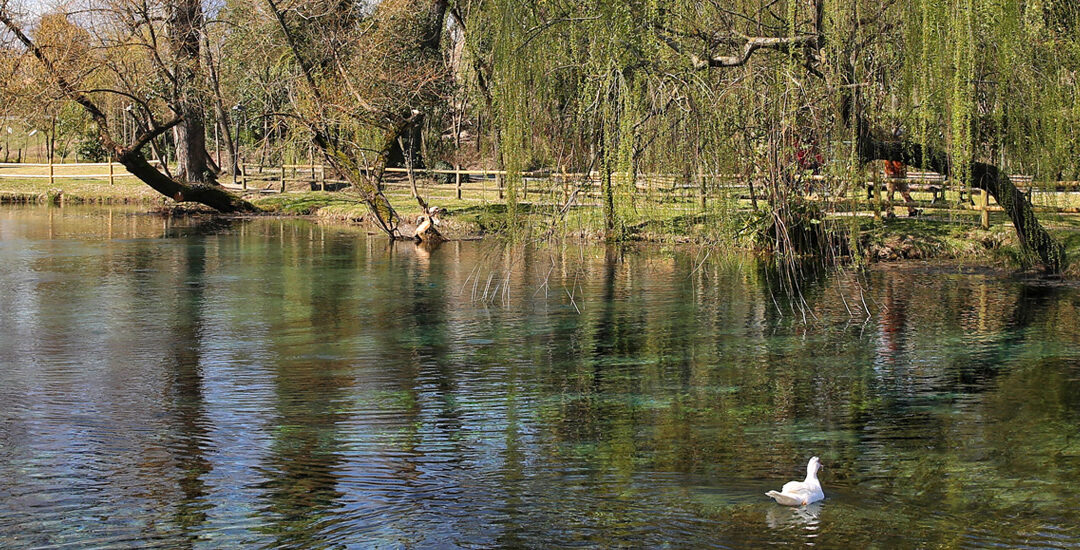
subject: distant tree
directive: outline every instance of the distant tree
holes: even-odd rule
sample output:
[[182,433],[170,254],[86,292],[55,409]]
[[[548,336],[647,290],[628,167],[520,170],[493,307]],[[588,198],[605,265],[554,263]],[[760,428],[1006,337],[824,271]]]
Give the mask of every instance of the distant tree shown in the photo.
[[[79,105],[91,120],[97,138],[107,153],[150,187],[179,202],[197,202],[225,212],[254,210],[254,206],[214,183],[205,169],[205,137],[194,66],[198,61],[197,47],[201,14],[191,0],[178,0],[157,4],[114,1],[90,9],[80,18],[93,26],[93,34],[61,14],[49,14],[42,18],[32,39],[5,1],[0,4],[0,21],[18,46],[22,78],[3,86],[9,94],[21,95],[27,91],[26,81],[43,82],[56,97]],[[151,166],[142,149],[175,127],[181,146],[181,178],[172,178]],[[167,45],[159,41],[162,21],[171,22]],[[124,132],[128,115],[138,131]],[[25,57],[35,61],[32,65],[24,62]],[[194,39],[197,50],[189,50]]]

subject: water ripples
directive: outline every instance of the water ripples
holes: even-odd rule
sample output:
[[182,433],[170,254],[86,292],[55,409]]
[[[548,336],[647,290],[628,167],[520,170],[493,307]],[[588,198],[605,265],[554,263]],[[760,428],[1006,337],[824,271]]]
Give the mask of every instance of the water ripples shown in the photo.
[[[42,239],[0,240],[0,530],[4,547],[571,547],[937,546],[1063,548],[1080,544],[1080,518],[1066,488],[1080,483],[1080,439],[1072,432],[1080,418],[1076,335],[1062,326],[1075,309],[1076,290],[1039,290],[989,277],[926,279],[907,286],[905,274],[877,273],[867,287],[886,308],[861,327],[807,326],[775,313],[773,298],[750,276],[671,252],[645,250],[612,258],[603,248],[556,272],[498,260],[502,249],[478,242],[445,247],[422,261],[403,246],[391,250],[346,234],[324,237],[336,254],[329,262],[309,240],[307,223],[254,221],[241,230],[206,236],[173,228],[167,239],[136,232],[106,243]],[[824,457],[826,501],[807,509],[778,508],[761,493],[798,477],[811,453]],[[474,268],[486,273],[511,264],[509,302],[482,302],[462,293]],[[840,300],[830,285],[807,293],[823,318]],[[533,270],[556,290],[543,294]]]

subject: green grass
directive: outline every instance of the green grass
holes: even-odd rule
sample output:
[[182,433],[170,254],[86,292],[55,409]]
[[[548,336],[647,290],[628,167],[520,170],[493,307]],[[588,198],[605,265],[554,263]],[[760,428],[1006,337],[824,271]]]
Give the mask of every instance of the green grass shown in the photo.
[[[885,220],[868,217],[830,219],[829,223],[840,232],[853,231],[861,257],[872,262],[908,259],[945,259],[1014,266],[1019,265],[1020,249],[1014,230],[1003,214],[993,214],[991,230],[979,229],[975,212],[956,215],[940,212],[913,218],[902,216]],[[747,211],[734,211],[732,205],[711,201],[704,211],[691,201],[683,203],[650,203],[637,209],[633,218],[622,229],[624,239],[657,242],[719,243],[746,248],[753,248],[754,219]],[[551,205],[519,204],[516,225],[507,219],[508,207],[504,202],[487,202],[441,198],[435,194],[424,194],[429,203],[447,209],[442,219],[456,229],[455,236],[481,234],[516,235],[539,235],[551,227],[555,209]],[[317,216],[323,219],[352,223],[367,223],[368,208],[356,195],[314,192],[266,196],[253,201],[260,207],[272,212]],[[555,235],[589,239],[603,239],[605,235],[601,209],[596,207],[576,207],[570,209],[556,228]],[[1051,233],[1065,245],[1070,258],[1080,258],[1080,217],[1047,215],[1042,218]],[[386,195],[408,224],[419,214],[419,206],[406,190],[390,189]]]
[[[62,192],[65,202],[160,204],[166,199],[158,193],[134,177],[130,177],[124,169],[118,166],[114,168],[114,179],[112,185],[108,180],[108,166],[70,166],[58,164],[53,166],[53,174],[57,176],[70,175],[100,175],[102,178],[55,178],[53,182],[44,177],[29,178],[7,177],[0,177],[0,200],[22,197],[38,196],[44,199]],[[28,175],[47,176],[50,172],[48,166],[1,166],[0,175]]]
[[102,203],[160,204],[167,199],[140,181],[132,179],[118,179],[112,186],[107,181],[91,179],[71,179],[57,180],[51,186],[48,179],[18,179],[2,178],[0,182],[0,201],[4,201],[6,196],[9,200],[15,197],[38,196],[44,198],[62,192],[66,202]]
[[314,215],[321,209],[333,206],[337,207],[366,209],[366,205],[357,198],[339,193],[319,192],[312,192],[308,193],[294,193],[257,197],[251,201],[258,207],[268,212],[292,215]]
[[[977,228],[977,212],[952,213],[933,210],[918,218],[905,218],[902,206],[896,206],[900,217],[884,220],[865,217],[830,219],[829,223],[842,232],[852,232],[861,255],[871,261],[910,259],[949,259],[1017,266],[1020,253],[1015,233],[1004,214],[994,212],[990,231]],[[509,219],[507,205],[499,199],[493,186],[482,199],[456,199],[453,186],[424,183],[420,190],[429,204],[443,208],[444,233],[456,237],[490,234],[525,237],[551,233],[565,238],[605,239],[603,211],[597,206],[574,206],[559,218],[556,204],[519,203],[515,220]],[[711,199],[704,210],[693,197],[682,200],[652,201],[642,199],[630,207],[622,206],[623,220],[617,231],[622,239],[658,242],[718,243],[752,249],[755,222],[748,203]],[[169,201],[135,178],[116,178],[112,185],[105,179],[57,179],[51,186],[47,178],[0,178],[0,201],[55,201],[59,190],[67,203],[119,203],[161,205]],[[369,220],[369,209],[357,195],[347,192],[292,192],[281,195],[251,195],[252,202],[264,211],[275,214],[313,216],[328,221],[375,226]],[[1080,216],[1045,214],[1040,217],[1050,232],[1065,245],[1069,259],[1080,259]],[[407,188],[388,187],[386,195],[407,225],[414,223],[421,209]],[[56,165],[55,174],[108,173],[105,167],[75,167]],[[17,167],[17,171],[0,167],[0,173],[48,174],[48,167]],[[1080,197],[1045,198],[1035,201],[1074,204]],[[582,197],[580,201],[595,203],[597,199]],[[1069,268],[1080,275],[1080,267]]]
[[860,219],[857,227],[861,250],[870,260],[937,259],[985,260],[989,258],[998,261],[1006,259],[1000,254],[1006,247],[1015,245],[1015,233],[1010,226],[998,224],[985,231],[970,222],[958,222],[926,217],[906,218],[882,220],[867,218]]
[[[996,217],[990,229],[984,230],[971,221],[952,221],[938,217],[900,218],[886,220],[860,219],[858,226],[859,245],[868,260],[875,261],[886,261],[906,259],[950,259],[1016,268],[1022,265],[1020,244],[1013,226],[1002,216]],[[1051,235],[1065,247],[1066,256],[1071,263],[1065,274],[1071,277],[1080,276],[1080,218],[1069,216],[1045,216],[1040,219]]]

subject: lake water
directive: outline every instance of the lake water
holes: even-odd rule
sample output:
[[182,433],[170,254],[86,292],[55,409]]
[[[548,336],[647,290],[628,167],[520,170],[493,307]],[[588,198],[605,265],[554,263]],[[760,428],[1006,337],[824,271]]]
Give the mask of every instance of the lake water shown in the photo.
[[[166,220],[121,209],[0,207],[0,547],[66,547],[585,548],[750,548],[793,543],[829,548],[945,547],[1080,547],[1080,289],[947,265],[876,268],[861,276],[824,277],[804,287],[805,307],[792,305],[751,261],[694,248],[505,247],[493,242],[449,242],[434,251],[303,220],[262,219],[228,222]],[[762,494],[802,475],[810,455],[822,456],[826,500],[809,508],[781,508]]]

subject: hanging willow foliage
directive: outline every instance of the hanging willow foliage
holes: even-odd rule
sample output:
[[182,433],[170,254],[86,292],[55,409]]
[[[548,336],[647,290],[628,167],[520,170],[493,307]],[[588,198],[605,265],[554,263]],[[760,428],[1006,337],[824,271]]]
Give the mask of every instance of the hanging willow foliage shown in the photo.
[[[1004,173],[1033,173],[1041,182],[1079,177],[1076,125],[1080,123],[1077,75],[1080,70],[1080,8],[1066,0],[917,0],[910,2],[870,0],[735,0],[718,4],[689,0],[629,0],[536,1],[488,0],[468,4],[479,24],[470,26],[467,41],[472,54],[488,60],[500,145],[497,158],[513,174],[527,167],[544,166],[582,170],[596,166],[601,181],[604,224],[612,238],[626,237],[628,229],[649,218],[652,201],[642,201],[638,183],[648,175],[674,175],[673,190],[707,186],[705,174],[728,173],[759,180],[756,190],[773,212],[789,211],[808,185],[800,174],[807,152],[823,155],[826,191],[837,191],[861,173],[857,131],[867,125],[913,146],[905,156],[929,165],[928,151],[943,151],[951,184],[959,188],[987,184],[973,180],[975,163],[995,165]],[[507,177],[507,197],[513,210],[520,178]]]

